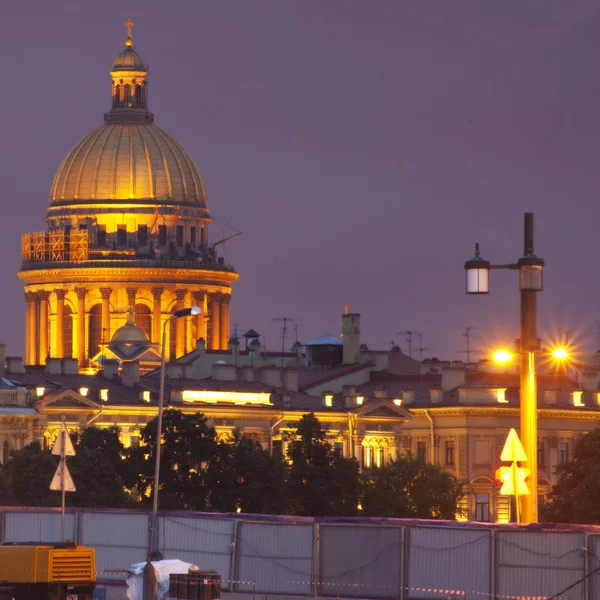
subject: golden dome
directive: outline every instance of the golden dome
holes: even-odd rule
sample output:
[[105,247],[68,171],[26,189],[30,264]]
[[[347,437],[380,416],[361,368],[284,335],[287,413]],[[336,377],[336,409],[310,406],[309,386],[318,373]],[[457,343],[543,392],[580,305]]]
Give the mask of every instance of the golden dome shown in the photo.
[[150,341],[144,330],[135,324],[133,313],[130,309],[126,324],[117,329],[111,339],[111,344],[118,343],[140,343],[149,344]]
[[114,70],[124,70],[147,71],[147,66],[139,54],[132,48],[132,42],[126,42],[126,47],[115,59],[113,67]]
[[88,134],[69,152],[56,173],[51,190],[50,203],[77,200],[114,201],[128,200],[158,202],[162,201],[206,205],[206,197],[199,171],[187,151],[169,134],[150,122],[122,121],[108,121]]

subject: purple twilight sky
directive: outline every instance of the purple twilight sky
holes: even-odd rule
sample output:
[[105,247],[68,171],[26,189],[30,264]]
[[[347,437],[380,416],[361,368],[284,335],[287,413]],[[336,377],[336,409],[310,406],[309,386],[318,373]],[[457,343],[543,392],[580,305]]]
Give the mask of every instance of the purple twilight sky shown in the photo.
[[242,275],[233,292],[232,324],[264,332],[269,349],[281,345],[278,316],[296,317],[301,342],[329,332],[338,334],[344,304],[362,315],[362,339],[371,347],[388,348],[392,339],[407,351],[403,329],[423,331],[427,355],[462,359],[464,327],[475,326],[475,342],[480,348],[518,336],[518,285],[516,273],[494,272],[488,298],[465,296],[463,262],[472,256],[473,242],[480,241],[485,259],[502,263],[515,261],[522,252],[522,212],[536,213],[536,251],[546,259],[545,290],[539,297],[541,337],[553,338],[568,330],[591,349],[597,349],[599,281],[593,262],[600,250],[600,6],[596,0],[415,1],[367,0],[136,0],[4,2],[0,14],[0,52],[4,91],[0,96],[1,282],[0,341],[8,343],[7,354],[22,355],[25,309],[22,286],[15,274],[20,266],[20,233],[42,230],[52,178],[65,154],[87,132],[100,124],[110,101],[109,70],[124,41],[126,18],[133,18],[135,47],[150,65],[150,106],[158,124],[175,136],[192,155],[201,171],[213,215],[212,240],[240,229],[244,235],[226,244],[226,256]]

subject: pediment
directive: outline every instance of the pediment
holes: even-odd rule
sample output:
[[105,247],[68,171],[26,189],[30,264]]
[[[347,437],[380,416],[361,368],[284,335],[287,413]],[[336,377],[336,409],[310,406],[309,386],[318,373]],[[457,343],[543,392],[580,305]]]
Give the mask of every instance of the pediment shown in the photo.
[[100,403],[96,402],[74,390],[70,389],[62,389],[48,394],[38,401],[36,402],[37,408],[90,408],[97,409],[100,405]]
[[370,402],[359,411],[358,416],[360,418],[374,418],[378,417],[387,418],[393,417],[405,420],[412,419],[412,414],[406,409],[393,403],[393,401],[389,399],[383,399],[376,403]]

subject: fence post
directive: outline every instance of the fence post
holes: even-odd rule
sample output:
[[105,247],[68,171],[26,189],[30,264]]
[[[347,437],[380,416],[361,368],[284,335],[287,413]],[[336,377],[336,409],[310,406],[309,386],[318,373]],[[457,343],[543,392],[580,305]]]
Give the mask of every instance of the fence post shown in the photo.
[[320,563],[320,523],[314,521],[313,528],[313,550],[312,573],[311,579],[312,583],[311,587],[313,596],[318,598],[319,592],[319,585],[321,572]]
[[401,584],[400,595],[400,600],[405,600],[406,592],[408,581],[408,570],[410,554],[410,538],[409,527],[404,527],[402,534],[401,572],[400,580]]
[[238,580],[237,572],[238,570],[238,555],[239,533],[240,528],[242,523],[239,519],[234,522],[233,535],[233,540],[231,544],[230,576],[230,591],[233,592],[236,590],[236,583]]
[[490,579],[490,598],[496,598],[496,592],[497,588],[496,583],[496,561],[497,547],[496,530],[492,529],[490,533]]

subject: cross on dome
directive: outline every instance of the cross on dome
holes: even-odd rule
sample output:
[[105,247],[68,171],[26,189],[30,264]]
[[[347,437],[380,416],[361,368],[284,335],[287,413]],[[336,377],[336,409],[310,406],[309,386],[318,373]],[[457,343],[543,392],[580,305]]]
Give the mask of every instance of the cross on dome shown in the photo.
[[131,32],[133,25],[134,27],[134,23],[129,17],[127,21],[125,24],[127,28],[127,40],[124,44],[128,47],[130,47],[133,45],[132,36],[132,32]]

